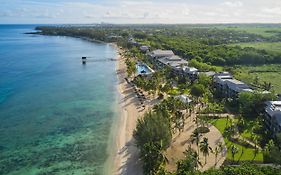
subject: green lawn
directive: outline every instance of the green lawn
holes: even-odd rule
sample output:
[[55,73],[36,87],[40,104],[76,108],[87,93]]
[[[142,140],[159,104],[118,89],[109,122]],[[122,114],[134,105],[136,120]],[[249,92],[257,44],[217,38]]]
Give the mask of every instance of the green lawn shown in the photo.
[[[224,138],[226,145],[228,149],[227,154],[227,158],[228,160],[232,160],[232,154],[231,156],[230,146],[233,145],[234,145],[239,148],[239,152],[234,156],[235,161],[251,161],[253,160],[261,162],[263,161],[263,154],[259,152],[259,154],[258,152],[255,158],[254,149],[252,148],[248,148],[246,147],[232,142],[226,138]],[[226,117],[221,119],[214,119],[210,120],[210,123],[217,127],[220,132],[223,133],[226,127],[227,121]]]
[[251,119],[248,119],[244,118],[245,125],[245,129],[241,134],[241,136],[249,140],[252,140],[252,129],[255,124],[256,121]]
[[260,35],[264,37],[272,37],[279,33],[280,31],[281,33],[281,29],[277,27],[257,27],[251,26],[253,27],[247,26],[241,26],[237,27],[221,27],[228,30],[243,31],[254,34]]
[[181,93],[179,89],[180,88],[174,88],[168,91],[169,96],[170,95],[180,95]]
[[243,43],[231,44],[228,46],[239,46],[243,48],[247,47],[251,47],[262,50],[265,50],[272,53],[279,53],[280,55],[281,51],[281,42],[251,42],[249,43]]
[[234,73],[235,78],[236,78],[244,82],[249,84],[253,83],[256,77],[258,76],[258,78],[259,84],[263,84],[265,82],[269,82],[272,84],[274,92],[277,93],[281,93],[281,82],[280,78],[281,70],[281,64],[276,64],[275,65],[271,65],[251,66],[240,66],[234,70],[235,74]]

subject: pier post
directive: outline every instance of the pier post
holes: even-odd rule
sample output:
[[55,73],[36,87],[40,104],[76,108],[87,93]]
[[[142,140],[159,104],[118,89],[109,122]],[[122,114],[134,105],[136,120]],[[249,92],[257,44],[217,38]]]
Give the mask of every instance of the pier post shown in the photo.
[[86,64],[86,57],[82,57],[82,64]]

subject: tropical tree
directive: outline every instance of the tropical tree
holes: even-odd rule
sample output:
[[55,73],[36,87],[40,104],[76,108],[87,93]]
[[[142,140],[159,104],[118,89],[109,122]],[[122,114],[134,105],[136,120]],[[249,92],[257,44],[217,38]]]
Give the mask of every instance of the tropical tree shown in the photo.
[[129,77],[130,77],[130,76],[135,74],[137,70],[136,67],[136,62],[133,60],[128,58],[128,60],[127,58],[125,62],[127,66],[127,73]]
[[202,165],[200,161],[199,160],[199,156],[196,151],[195,151],[189,146],[187,150],[185,150],[184,155],[185,155],[185,159],[181,161],[178,162],[177,167],[177,173],[175,174],[185,174],[185,172],[191,172],[189,173],[194,174],[195,170],[200,166],[202,167]]
[[224,147],[223,143],[220,141],[218,144],[219,151],[221,154],[222,157]]
[[270,140],[269,141],[265,146],[264,150],[266,150],[264,151],[269,153],[271,150],[272,152],[272,150],[275,146],[275,144],[273,140],[272,139]]
[[203,154],[205,158],[205,165],[207,162],[207,156],[209,156],[209,151],[212,151],[212,149],[209,145],[208,138],[206,138],[206,137],[202,139],[204,140],[200,142],[200,150]]
[[239,152],[239,148],[234,145],[231,145],[230,149],[231,151],[232,159],[234,163],[234,158],[237,153]]
[[170,123],[168,119],[158,114],[153,112],[150,112],[145,114],[143,118],[138,120],[136,128],[133,134],[133,135],[136,140],[137,146],[141,148],[144,144],[151,142],[155,143],[160,142],[158,143],[162,142],[163,146],[165,148],[170,144],[172,136]]
[[264,82],[264,86],[263,84],[264,90],[270,91],[272,88],[272,84],[269,82]]
[[191,137],[191,141],[192,145],[194,142],[197,146],[197,152],[199,155],[199,147],[200,139],[202,135],[198,132],[194,131],[191,136],[190,139]]
[[206,88],[201,84],[195,84],[193,85],[192,86],[190,92],[192,96],[196,97],[197,100],[197,102],[200,96],[201,98],[206,91]]
[[161,103],[159,104],[154,106],[153,109],[153,110],[156,114],[160,115],[165,118],[170,119],[170,113],[169,113],[167,105],[165,103]]
[[178,129],[179,133],[183,130],[184,124],[184,116],[182,112],[180,111],[176,111],[174,118],[174,120],[175,128]]
[[237,128],[233,123],[232,125],[226,128],[225,129],[223,135],[228,138],[230,139],[234,137],[237,133]]
[[215,167],[217,164],[217,158],[220,152],[221,154],[222,150],[219,146],[216,146],[213,152],[215,156]]
[[140,156],[140,157],[143,161],[143,169],[145,174],[153,174],[158,171],[161,165],[163,164],[165,165],[168,160],[164,154],[162,153],[163,147],[162,143],[156,143],[150,142],[145,144],[144,145],[141,149]]

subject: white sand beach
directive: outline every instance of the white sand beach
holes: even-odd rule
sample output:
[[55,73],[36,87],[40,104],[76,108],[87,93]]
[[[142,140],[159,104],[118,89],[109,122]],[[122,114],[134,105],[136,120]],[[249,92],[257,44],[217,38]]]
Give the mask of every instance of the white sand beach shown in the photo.
[[121,109],[119,118],[117,131],[116,136],[116,148],[117,146],[116,153],[113,155],[114,159],[114,166],[112,174],[120,174],[124,175],[128,174],[141,175],[142,173],[142,167],[138,157],[138,150],[134,142],[133,136],[133,132],[136,126],[137,121],[138,117],[142,116],[144,114],[144,110],[138,109],[139,103],[140,103],[132,86],[125,80],[126,76],[126,71],[125,58],[121,56],[122,51],[123,50],[119,49],[118,56],[117,70],[116,70],[118,77],[119,82],[118,86],[118,90],[120,94],[119,103]]

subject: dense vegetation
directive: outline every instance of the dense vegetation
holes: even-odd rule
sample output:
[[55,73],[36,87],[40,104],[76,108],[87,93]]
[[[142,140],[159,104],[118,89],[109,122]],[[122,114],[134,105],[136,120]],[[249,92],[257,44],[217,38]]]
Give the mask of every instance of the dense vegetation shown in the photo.
[[177,175],[280,175],[281,173],[280,169],[268,166],[263,167],[259,167],[255,165],[247,164],[244,165],[236,167],[228,166],[222,167],[221,169],[217,170],[213,169],[203,172],[193,172],[195,171],[191,168],[189,168],[191,169],[185,168],[189,166],[184,166],[182,170],[180,166],[180,168],[176,174]]
[[115,25],[103,26],[84,27],[38,27],[37,29],[42,30],[42,34],[55,35],[60,35],[81,37],[85,37],[102,41],[110,42],[113,41],[117,41],[120,45],[127,46],[127,40],[129,36],[132,36],[140,43],[148,45],[153,49],[159,48],[168,49],[172,49],[177,54],[188,60],[194,59],[198,61],[213,65],[217,65],[221,66],[226,65],[241,65],[258,64],[281,63],[281,55],[277,53],[273,53],[263,49],[259,50],[252,47],[228,46],[228,44],[255,42],[264,42],[281,41],[281,36],[279,33],[270,37],[265,37],[262,35],[245,31],[225,29],[219,26],[187,26],[183,25],[169,26],[170,25],[151,26],[133,25],[129,26]]

